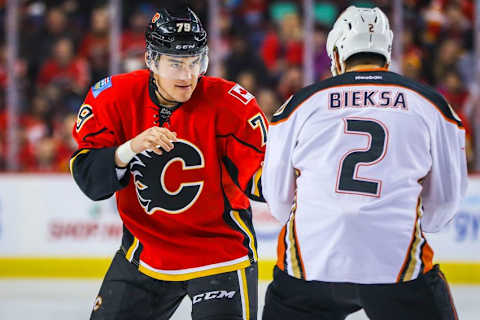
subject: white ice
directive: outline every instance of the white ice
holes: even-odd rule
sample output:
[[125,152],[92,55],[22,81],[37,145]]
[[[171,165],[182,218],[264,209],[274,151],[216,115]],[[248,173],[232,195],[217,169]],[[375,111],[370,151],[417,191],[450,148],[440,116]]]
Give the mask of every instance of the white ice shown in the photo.
[[[96,295],[101,283],[100,280],[71,280],[31,279],[0,279],[0,320],[84,320],[88,319]],[[466,320],[480,320],[480,286],[463,286],[457,285],[452,287],[452,291],[459,315],[459,319]],[[186,320],[191,319],[190,314],[191,309],[189,300],[185,299],[171,320]],[[263,299],[268,282],[260,282],[259,291],[259,320],[264,303]],[[349,316],[347,320],[359,320],[368,319],[362,311]]]

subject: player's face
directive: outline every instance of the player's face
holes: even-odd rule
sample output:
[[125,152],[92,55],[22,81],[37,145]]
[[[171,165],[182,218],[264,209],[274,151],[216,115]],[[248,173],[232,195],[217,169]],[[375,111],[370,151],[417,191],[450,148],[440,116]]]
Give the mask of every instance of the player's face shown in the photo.
[[158,62],[158,73],[154,73],[158,88],[162,96],[170,101],[185,102],[189,100],[198,82],[201,68],[201,56],[187,57],[178,57],[165,55],[161,55]]

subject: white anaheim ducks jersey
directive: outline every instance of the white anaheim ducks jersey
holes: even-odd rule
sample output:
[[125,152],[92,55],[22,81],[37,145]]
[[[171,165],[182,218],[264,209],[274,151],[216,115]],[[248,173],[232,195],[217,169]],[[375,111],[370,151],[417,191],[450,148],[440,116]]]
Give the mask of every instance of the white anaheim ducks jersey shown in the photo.
[[462,124],[443,97],[427,87],[382,69],[347,73],[304,88],[288,100],[273,117],[268,136],[267,148],[262,178],[263,194],[274,216],[285,224],[279,235],[277,266],[292,276],[303,279],[333,282],[372,283],[392,283],[412,280],[431,269],[433,253],[422,232],[437,232],[453,218],[466,189],[467,179],[464,130]]

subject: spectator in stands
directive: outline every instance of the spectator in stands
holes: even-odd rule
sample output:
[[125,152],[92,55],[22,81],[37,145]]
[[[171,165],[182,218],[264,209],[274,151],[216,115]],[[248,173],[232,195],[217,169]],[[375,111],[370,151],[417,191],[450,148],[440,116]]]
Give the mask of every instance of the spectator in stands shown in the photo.
[[68,172],[68,164],[71,153],[71,150],[64,145],[61,141],[51,136],[45,136],[36,143],[33,147],[33,159],[32,166],[29,171],[46,173],[55,172]]
[[276,110],[280,107],[281,103],[278,97],[278,96],[274,90],[267,88],[262,88],[258,90],[257,89],[256,98],[257,96],[257,101],[260,107],[261,107],[267,118],[270,121],[272,117]]
[[231,54],[225,59],[226,75],[226,79],[233,80],[238,78],[240,73],[246,70],[250,70],[259,83],[266,84],[270,84],[271,81],[268,75],[268,71],[265,66],[265,65],[254,48],[246,40],[240,30],[233,30],[231,34]]
[[457,2],[453,2],[448,4],[445,9],[445,22],[443,28],[444,32],[442,36],[449,39],[453,39],[459,42],[463,48],[468,49],[472,49],[473,45],[472,24],[463,11],[461,5]]
[[243,72],[239,73],[237,77],[233,80],[236,82],[246,89],[248,91],[254,95],[256,95],[258,82],[253,71],[251,70],[244,70]]
[[430,64],[432,72],[432,76],[431,83],[436,86],[440,84],[443,80],[447,72],[451,70],[456,70],[459,59],[461,55],[461,46],[459,42],[455,40],[451,39],[447,39],[442,42],[439,45],[434,59],[430,60]]
[[91,27],[89,32],[84,37],[81,43],[79,51],[79,55],[89,61],[91,69],[91,78],[93,82],[100,80],[108,75],[109,61],[109,32],[110,22],[108,10],[106,7],[97,7],[92,11],[91,18]]
[[58,85],[65,90],[70,90],[75,93],[82,95],[90,82],[88,62],[82,58],[77,58],[76,59],[72,40],[68,38],[60,38],[54,45],[51,56],[46,61],[41,68],[37,81],[37,85],[42,88],[52,83],[52,82]]
[[1,89],[0,87],[0,171],[2,171],[6,169],[7,147],[6,135],[7,121],[7,116],[5,108],[6,104],[5,103],[5,92],[2,87]]
[[69,113],[65,115],[55,127],[54,132],[55,137],[62,141],[62,143],[65,147],[65,148],[69,149],[69,153],[70,155],[76,150],[77,146],[75,141],[72,136],[72,129],[76,120],[77,116],[75,113]]
[[[7,72],[8,74],[7,66],[8,62],[7,61],[7,49],[6,44],[2,41],[0,41],[0,90],[7,90]],[[17,84],[20,90],[26,86],[27,78],[27,74],[28,70],[27,63],[24,58],[17,57],[14,66],[14,71],[16,75],[17,79]]]
[[301,70],[299,67],[289,67],[283,75],[282,75],[277,87],[277,91],[282,101],[284,101],[293,94],[299,90],[303,87],[303,78]]
[[128,28],[122,33],[122,47],[123,71],[128,72],[143,68],[144,64],[145,33],[145,25],[149,15],[148,16],[141,10],[137,9],[128,19],[129,23]]
[[424,44],[429,45],[434,44],[438,38],[441,33],[442,27],[446,20],[446,18],[443,11],[441,2],[437,1],[431,1],[427,7],[422,11],[421,16],[423,21],[425,25],[424,31],[422,35],[422,40]]
[[7,70],[6,47],[4,42],[0,43],[0,90],[5,90],[7,86]]
[[321,25],[316,25],[313,37],[314,39],[314,76],[316,80],[325,79],[331,76],[330,69],[331,64],[326,49],[327,30]]
[[402,59],[402,74],[406,77],[419,82],[423,82],[421,68],[422,70],[422,61],[420,57],[417,53],[413,52],[409,52],[404,55]]
[[[29,64],[29,73],[31,78],[36,78],[39,69],[46,59],[50,56],[53,46],[57,43],[59,39],[65,38],[69,38],[75,41],[78,39],[75,28],[69,25],[65,12],[59,7],[52,7],[45,12],[45,19],[43,27],[33,30],[26,30],[24,34],[26,35],[22,44],[22,52],[26,57]],[[28,27],[29,23],[25,23],[25,27]]]
[[[28,113],[20,115],[23,154],[27,154],[25,145],[53,134],[55,143],[62,139],[56,131],[63,119],[80,107],[78,91],[82,97],[88,88],[87,83],[93,83],[109,75],[109,38],[110,18],[106,1],[50,0],[21,2],[20,57],[15,68],[20,82],[20,111]],[[273,100],[283,101],[303,84],[302,64],[303,60],[303,37],[302,0],[236,0],[231,1],[219,1],[221,18],[218,22],[220,35],[220,48],[215,50],[211,47],[211,58],[217,58],[219,75],[231,80],[236,80],[255,92],[260,104],[268,115],[271,106],[278,107]],[[478,99],[471,92],[475,79],[471,69],[475,62],[473,51],[473,0],[444,0],[426,1],[410,0],[404,2],[404,25],[402,66],[398,66],[406,76],[438,88],[452,101],[452,105],[471,127],[470,132],[480,132],[480,112],[476,112]],[[123,72],[143,64],[144,24],[157,2],[148,1],[139,5],[137,1],[123,0],[123,21],[127,23],[122,34],[121,51]],[[348,6],[352,1],[316,1],[314,12],[316,24],[314,38],[314,73],[317,80],[329,74],[329,60],[324,53],[325,27],[331,23],[330,18]],[[3,163],[6,156],[5,132],[6,124],[6,113],[0,109],[0,170],[6,169]],[[4,43],[0,41],[0,96],[5,97],[7,74]],[[208,6],[204,0],[189,0],[208,27]],[[52,107],[47,116],[38,111],[45,100]],[[379,0],[374,3],[391,12],[391,1]],[[468,110],[461,102],[465,93],[471,98]],[[0,11],[0,21],[5,21],[4,12]],[[37,93],[36,86],[41,87],[41,98]],[[477,163],[480,169],[480,149]],[[373,1],[361,1],[368,5]],[[458,81],[458,71],[462,77]],[[179,0],[163,0],[174,2]]]
[[467,101],[469,94],[461,80],[460,76],[457,70],[452,69],[445,72],[441,84],[436,88],[450,103],[452,107],[461,119],[466,129],[467,135],[471,133],[471,129],[470,122],[467,118],[464,112],[465,110],[465,104]]
[[34,145],[42,138],[52,133],[53,129],[54,110],[53,106],[45,95],[38,93],[32,98],[31,108],[28,113],[27,113],[21,117],[21,124],[25,133],[26,143]]
[[[268,5],[268,1],[258,0],[247,0],[243,1],[238,1],[240,7],[234,12],[236,13],[233,17],[234,25],[241,25],[244,32],[244,36],[246,37],[249,44],[254,48],[258,48],[261,44],[265,36],[265,30],[266,20],[265,18]],[[233,0],[232,3],[236,3]]]
[[284,72],[291,66],[300,66],[303,61],[303,35],[299,17],[297,12],[293,11],[284,14],[277,23],[279,29],[274,29],[267,34],[261,46],[261,55],[265,64],[270,72],[278,76]]
[[461,120],[465,128],[466,134],[466,146],[467,164],[470,169],[472,169],[474,160],[474,152],[472,143],[473,135],[470,119],[467,115],[465,106],[469,97],[469,93],[462,82],[459,72],[454,69],[446,71],[442,82],[437,88],[440,93],[449,101],[451,106],[455,111]]

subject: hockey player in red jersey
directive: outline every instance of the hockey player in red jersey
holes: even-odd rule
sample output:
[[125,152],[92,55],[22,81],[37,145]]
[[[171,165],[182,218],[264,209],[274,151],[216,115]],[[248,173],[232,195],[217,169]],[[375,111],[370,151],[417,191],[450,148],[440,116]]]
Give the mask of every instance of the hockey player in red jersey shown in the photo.
[[254,97],[239,85],[222,79],[204,76],[208,62],[206,33],[195,13],[183,4],[174,8],[164,8],[156,13],[146,31],[146,63],[149,69],[108,77],[92,87],[79,111],[73,135],[79,145],[71,160],[71,172],[80,189],[92,200],[107,199],[115,193],[118,211],[124,225],[122,244],[106,274],[90,319],[169,319],[186,294],[192,299],[192,319],[257,319],[257,263],[256,241],[251,219],[251,210],[248,197],[258,194],[260,171],[265,149],[267,122]]

